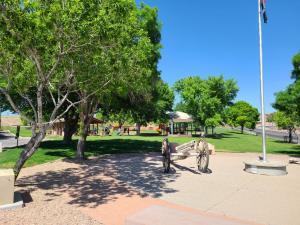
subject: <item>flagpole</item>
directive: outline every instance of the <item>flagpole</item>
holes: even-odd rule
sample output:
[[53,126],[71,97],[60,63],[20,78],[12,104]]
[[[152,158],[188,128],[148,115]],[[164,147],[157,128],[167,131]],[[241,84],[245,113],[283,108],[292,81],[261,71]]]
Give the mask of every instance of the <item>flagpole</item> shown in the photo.
[[260,64],[260,84],[261,110],[261,116],[262,134],[262,143],[263,157],[263,161],[265,162],[267,161],[266,154],[266,145],[265,126],[265,118],[264,99],[264,88],[263,69],[263,59],[262,40],[262,34],[261,15],[261,5],[260,7],[261,0],[258,0],[258,18],[259,36],[259,46]]

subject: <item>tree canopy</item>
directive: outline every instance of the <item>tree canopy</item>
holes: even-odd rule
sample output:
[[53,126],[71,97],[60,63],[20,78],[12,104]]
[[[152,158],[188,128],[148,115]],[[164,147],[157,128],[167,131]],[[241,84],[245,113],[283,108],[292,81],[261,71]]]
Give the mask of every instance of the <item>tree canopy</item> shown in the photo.
[[281,111],[277,111],[279,112],[274,113],[272,120],[272,122],[275,122],[278,127],[279,128],[284,129],[288,131],[288,142],[291,143],[292,141],[292,134],[295,130],[297,125],[299,125],[299,121],[292,117],[291,115]]
[[275,93],[275,102],[271,105],[278,110],[275,114],[273,119],[277,126],[283,129],[287,129],[289,134],[289,142],[293,141],[292,140],[292,132],[296,126],[300,124],[300,52],[292,58],[293,69],[291,74],[291,78],[294,79],[294,82],[288,86],[285,90]]
[[[134,0],[108,0],[98,1],[92,0],[44,1],[40,0],[19,2],[11,0],[5,0],[0,3],[1,16],[0,21],[0,91],[6,98],[15,112],[32,124],[32,138],[21,154],[15,168],[16,177],[28,158],[34,153],[45,136],[47,129],[72,108],[79,106],[80,117],[85,129],[81,129],[85,135],[89,120],[99,103],[110,96],[114,92],[120,95],[130,94],[130,89],[137,90],[141,82],[150,83],[158,78],[152,79],[158,73],[152,69],[158,64],[152,58],[160,58],[158,44],[154,44],[147,29],[152,18],[153,11],[147,6],[142,7],[148,13],[144,13],[138,9]],[[72,98],[72,93],[79,97]]]
[[[278,122],[280,121],[284,121],[283,118],[288,119],[285,121],[292,121],[294,125],[300,122],[300,53],[298,53],[298,54],[294,56],[292,62],[294,67],[291,76],[292,79],[294,79],[294,82],[288,86],[285,90],[275,93],[275,98],[276,96],[275,102],[271,105],[280,112],[282,112],[278,114]],[[283,127],[285,126],[280,126]]]
[[196,122],[197,122],[202,126],[214,126],[220,121],[219,117],[223,117],[224,113],[224,109],[228,106],[233,104],[232,102],[236,96],[239,89],[238,88],[237,83],[233,79],[225,80],[223,76],[218,76],[216,77],[210,76],[205,80],[197,76],[192,77],[188,77],[180,80],[175,83],[174,87],[177,92],[181,98],[181,108],[186,109],[186,113],[191,114]]
[[293,66],[292,77],[293,79],[298,80],[300,79],[300,52],[294,56],[292,62]]
[[259,115],[260,115],[257,109],[252,106],[248,103],[244,101],[238,101],[233,105],[226,110],[226,113],[227,123],[235,127],[240,126],[241,130],[242,134],[245,126],[246,127],[250,129],[254,129],[256,125],[256,124],[259,120]]

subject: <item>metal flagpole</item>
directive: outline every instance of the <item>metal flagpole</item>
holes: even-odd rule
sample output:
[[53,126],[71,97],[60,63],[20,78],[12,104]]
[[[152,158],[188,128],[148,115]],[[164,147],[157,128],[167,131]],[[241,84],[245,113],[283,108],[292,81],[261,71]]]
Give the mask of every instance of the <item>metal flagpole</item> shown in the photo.
[[261,15],[261,5],[260,7],[261,0],[258,0],[258,17],[259,35],[259,43],[260,61],[260,88],[261,106],[261,115],[262,133],[262,139],[263,157],[263,161],[265,162],[267,161],[266,156],[266,145],[265,126],[265,119],[264,100],[264,89],[263,70],[263,60],[262,41],[262,34]]

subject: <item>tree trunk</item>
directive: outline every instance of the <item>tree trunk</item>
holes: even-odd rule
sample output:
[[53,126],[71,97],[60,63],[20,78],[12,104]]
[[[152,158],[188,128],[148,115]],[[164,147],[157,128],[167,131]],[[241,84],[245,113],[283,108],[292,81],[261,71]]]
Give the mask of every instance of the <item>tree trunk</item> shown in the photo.
[[208,128],[209,127],[205,126],[205,135],[209,134],[208,133]]
[[78,128],[79,113],[75,113],[74,114],[65,116],[64,119],[65,119],[64,128],[64,135],[63,140],[64,144],[71,144],[72,142],[72,137],[76,132]]
[[214,127],[211,127],[212,133],[213,136],[214,134]]
[[244,126],[242,124],[241,128],[241,132],[243,135],[244,131]]
[[141,130],[141,125],[138,123],[136,123],[136,134],[138,137],[141,133],[140,128]]
[[88,118],[81,121],[81,122],[79,139],[77,145],[76,158],[80,160],[83,160],[84,158],[84,154],[86,145],[86,141],[88,134],[88,129],[90,125],[90,121],[92,121]]
[[79,139],[77,145],[76,158],[80,160],[84,160],[84,153],[86,145],[86,141],[88,134],[90,123],[93,117],[93,114],[95,110],[96,106],[96,105],[92,99],[90,102],[85,101],[80,104],[80,124]]
[[80,160],[83,160],[84,159],[84,155],[86,143],[86,139],[88,134],[88,130],[84,128],[83,132],[82,130],[77,145],[76,158]]
[[19,158],[14,167],[15,180],[16,180],[23,166],[29,158],[33,155],[40,145],[42,141],[45,137],[47,128],[43,127],[41,127],[39,132],[32,136],[28,143],[23,150],[20,155]]

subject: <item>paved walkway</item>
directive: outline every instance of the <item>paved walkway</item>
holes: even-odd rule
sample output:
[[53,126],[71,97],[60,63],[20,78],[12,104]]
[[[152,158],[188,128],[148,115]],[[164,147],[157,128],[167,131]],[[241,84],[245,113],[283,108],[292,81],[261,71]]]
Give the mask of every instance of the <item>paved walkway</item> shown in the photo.
[[[126,218],[136,215],[140,210],[155,206],[164,206],[181,210],[193,211],[198,214],[221,218],[225,221],[237,220],[242,223],[280,225],[284,224],[295,225],[300,225],[299,209],[300,197],[300,164],[292,164],[288,166],[289,175],[278,177],[260,176],[247,173],[243,171],[243,160],[258,156],[255,154],[240,154],[218,153],[210,158],[210,174],[200,174],[196,171],[195,158],[183,160],[172,166],[171,174],[162,174],[161,161],[159,154],[137,155],[122,155],[104,156],[93,160],[89,160],[82,164],[68,160],[60,161],[23,169],[17,184],[20,191],[29,191],[34,201],[27,204],[23,211],[9,212],[5,218],[16,218],[16,223],[9,222],[16,225],[20,218],[23,222],[31,221],[35,218],[42,224],[59,224],[64,218],[63,214],[55,218],[48,216],[54,214],[52,211],[64,206],[78,210],[83,214],[88,216],[107,225],[120,225],[125,223]],[[50,202],[62,201],[53,209]],[[288,161],[287,157],[281,158]]]
[[[2,144],[3,148],[9,148],[16,147],[17,145],[17,139],[16,141],[15,136],[10,133],[6,132],[4,132],[0,131],[0,141]],[[29,138],[25,138],[21,137],[19,139],[19,146],[28,144]]]

